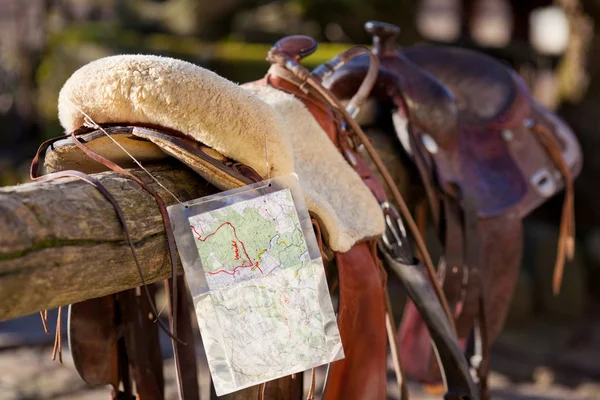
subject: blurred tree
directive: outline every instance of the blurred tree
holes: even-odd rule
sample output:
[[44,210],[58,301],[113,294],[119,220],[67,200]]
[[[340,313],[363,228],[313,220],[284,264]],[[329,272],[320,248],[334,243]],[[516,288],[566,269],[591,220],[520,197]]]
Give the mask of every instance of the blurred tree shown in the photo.
[[0,119],[7,134],[0,135],[0,157],[10,161],[15,162],[28,153],[27,145],[35,142],[39,128],[39,122],[36,105],[35,71],[39,63],[41,51],[44,45],[45,37],[45,17],[49,2],[41,1],[32,2],[25,8],[19,0],[0,0],[0,72]]
[[[595,151],[600,148],[598,113],[600,106],[600,23],[595,22],[600,20],[600,0],[581,0],[582,9],[595,23],[586,39],[590,40],[589,50],[584,57],[579,57],[578,63],[588,72],[588,89],[572,102],[563,104],[560,110],[570,124],[577,133],[582,146],[584,158],[584,168],[576,184],[578,216],[578,226],[592,230],[597,229],[600,224],[600,210],[598,206],[600,202],[600,192],[597,188],[597,180],[600,175],[600,160]],[[568,77],[565,77],[565,84],[569,85]]]
[[167,32],[183,36],[195,36],[210,40],[218,39],[228,36],[231,30],[231,25],[236,15],[246,9],[254,7],[263,2],[259,0],[221,0],[217,1],[207,0],[118,0],[117,8],[119,20],[123,27],[146,32]]
[[[316,21],[320,27],[321,33],[320,38],[332,40],[343,38],[345,42],[362,43],[370,43],[370,39],[363,29],[364,22],[371,20],[379,20],[392,23],[401,27],[402,31],[399,39],[402,44],[411,44],[419,40],[415,25],[416,2],[408,0],[372,0],[368,1],[356,0],[297,0],[305,10],[305,18]],[[331,36],[332,23],[340,28],[333,28],[334,31],[343,32],[340,36]]]

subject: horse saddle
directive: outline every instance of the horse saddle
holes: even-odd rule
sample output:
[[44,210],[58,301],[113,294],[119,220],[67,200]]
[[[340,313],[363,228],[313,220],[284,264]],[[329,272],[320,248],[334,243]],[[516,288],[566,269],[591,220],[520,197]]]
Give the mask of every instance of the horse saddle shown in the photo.
[[[412,131],[418,131],[419,145],[432,154],[445,153],[451,168],[438,168],[440,185],[450,185],[460,181],[468,181],[477,200],[478,215],[484,218],[515,211],[522,218],[564,187],[561,173],[531,131],[533,123],[542,123],[551,130],[571,175],[576,177],[582,166],[581,151],[578,143],[570,128],[556,116],[535,102],[530,96],[521,78],[513,71],[491,57],[465,49],[435,46],[418,46],[398,50],[395,45],[399,29],[393,25],[372,22],[365,25],[374,38],[373,50],[381,59],[380,75],[371,96],[378,98],[393,98],[397,104],[395,127],[407,150],[412,153],[411,144],[404,137],[409,124]],[[325,83],[339,98],[349,98],[366,72],[366,57],[362,56],[354,59],[327,79]]]
[[[367,170],[358,171],[342,154],[332,138],[344,131],[339,115],[323,102],[319,104],[320,120],[296,96],[272,86],[242,88],[209,71],[183,61],[153,56],[114,56],[92,62],[74,73],[61,90],[59,98],[59,118],[69,136],[50,141],[41,147],[33,169],[53,173],[71,169],[91,173],[134,166],[133,158],[144,164],[159,162],[169,155],[177,158],[219,189],[225,190],[288,173],[296,173],[302,186],[307,206],[314,222],[325,259],[336,261],[340,294],[339,322],[346,358],[331,367],[325,398],[372,399],[385,399],[387,343],[384,285],[385,276],[376,257],[375,239],[381,236],[385,228],[384,218],[378,201],[364,181],[369,180]],[[127,300],[127,294],[120,293],[114,298],[91,299],[72,307],[70,317],[70,340],[77,369],[90,384],[112,384],[116,391],[122,382],[126,398],[133,393],[128,365],[140,363],[132,372],[140,398],[163,398],[162,374],[156,364],[157,342],[146,336],[148,307],[139,297]],[[191,373],[178,367],[181,398],[197,398],[196,367],[190,367]],[[194,363],[193,351],[174,342],[176,363]],[[179,293],[179,317],[190,316],[185,307],[185,293]],[[191,323],[178,324],[189,345]],[[100,349],[110,354],[102,362],[88,353]],[[144,346],[156,346],[147,358],[141,357]],[[147,320],[142,326],[128,323],[132,320]],[[352,379],[353,385],[344,385],[345,379]],[[127,313],[139,317],[127,319]],[[157,379],[148,379],[151,371]]]
[[[444,292],[454,314],[457,332],[465,347],[470,340],[472,366],[478,370],[483,386],[488,365],[487,346],[501,330],[518,275],[522,243],[522,218],[564,187],[566,191],[555,270],[555,291],[559,287],[561,272],[566,257],[573,254],[574,230],[572,180],[581,170],[581,151],[575,136],[565,123],[533,100],[521,78],[513,71],[492,58],[472,51],[450,47],[420,46],[398,49],[395,44],[399,29],[393,25],[379,22],[369,22],[364,26],[373,37],[373,51],[381,60],[380,72],[371,98],[393,104],[392,116],[397,138],[417,166],[430,204],[430,211],[444,247],[444,254],[439,264],[437,279],[443,282]],[[413,304],[408,304],[398,338],[405,369],[408,374],[422,381],[441,382],[439,372],[427,360],[433,358],[427,333]],[[367,58],[360,55],[331,75],[324,84],[340,98],[349,98],[366,74]]]
[[[69,136],[48,142],[38,151],[46,172],[55,173],[69,169],[97,173],[110,168],[126,174],[122,168],[135,166],[131,158],[143,163],[159,162],[169,155],[177,158],[219,189],[224,190],[283,174],[296,173],[300,180],[325,260],[330,260],[330,285],[339,287],[339,326],[346,358],[330,365],[324,399],[386,399],[388,338],[393,326],[377,242],[383,233],[385,245],[397,251],[384,257],[404,274],[404,281],[412,287],[411,296],[422,314],[440,351],[449,382],[448,399],[477,398],[467,367],[438,299],[427,282],[425,268],[414,261],[400,216],[387,198],[383,185],[358,154],[359,141],[370,146],[362,131],[336,98],[320,84],[323,77],[359,54],[369,53],[365,48],[352,48],[311,73],[297,63],[316,48],[316,41],[307,37],[290,37],[278,42],[268,55],[273,65],[263,80],[240,87],[204,69],[182,61],[152,56],[115,56],[95,61],[75,72],[62,89],[59,98],[59,118]],[[110,383],[116,388],[128,381],[126,363],[141,363],[133,372],[138,391],[148,383],[140,373],[149,364],[159,377],[156,361],[137,357],[143,345],[156,346],[152,339],[132,348],[135,336],[143,334],[144,326],[122,327],[129,342],[114,344],[119,335],[106,333],[127,318],[114,319],[134,307],[133,315],[148,315],[136,310],[147,306],[122,302],[115,306],[114,299],[91,299],[71,311],[70,343],[77,347],[75,365],[89,383]],[[355,108],[367,97],[377,74],[378,59],[370,55],[371,65],[349,108]],[[192,374],[179,367],[180,395],[185,398],[197,396],[197,382]],[[90,363],[100,362],[86,353],[98,349],[110,349],[115,355],[98,368]],[[191,365],[193,353],[174,342],[176,362]],[[180,319],[185,313],[185,295],[173,293],[178,299]],[[146,385],[154,390],[147,398],[161,397],[162,384]],[[82,320],[101,325],[103,329],[81,329]],[[395,355],[395,342],[393,338],[389,343]],[[181,324],[189,332],[189,320]],[[395,194],[394,203],[404,203]],[[34,162],[34,171],[43,167]],[[127,297],[118,293],[118,302]],[[115,376],[114,365],[121,366]],[[386,186],[395,186],[388,178]]]

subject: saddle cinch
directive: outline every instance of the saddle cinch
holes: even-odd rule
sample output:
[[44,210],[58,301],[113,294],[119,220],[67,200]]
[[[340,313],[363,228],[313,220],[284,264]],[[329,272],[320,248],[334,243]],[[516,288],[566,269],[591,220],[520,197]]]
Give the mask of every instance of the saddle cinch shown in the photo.
[[[522,219],[561,189],[566,189],[561,222],[553,289],[558,292],[565,259],[572,256],[574,243],[573,178],[578,175],[582,164],[581,151],[575,136],[566,124],[531,98],[521,78],[513,71],[492,58],[469,50],[437,46],[420,46],[398,49],[395,42],[400,28],[381,22],[368,22],[364,27],[373,37],[373,50],[381,59],[380,75],[371,94],[373,99],[392,103],[396,139],[389,136],[390,148],[398,139],[417,167],[430,205],[429,209],[444,248],[436,279],[440,280],[454,317],[458,336],[464,349],[469,350],[471,366],[478,372],[483,399],[486,395],[486,378],[489,367],[488,348],[501,330],[518,276],[522,250]],[[409,302],[405,310],[398,338],[403,365],[408,375],[424,382],[440,382],[441,378],[434,364],[426,361],[433,359],[429,338],[415,307]],[[366,56],[359,56],[326,79],[325,85],[339,98],[349,98],[366,72]]]
[[[414,235],[422,254],[427,252],[401,197],[361,129],[342,106],[320,83],[322,77],[358,54],[369,54],[367,49],[353,48],[311,73],[296,63],[317,45],[308,37],[282,39],[268,55],[274,64],[265,79],[242,88],[209,71],[183,61],[151,56],[115,56],[92,62],[74,73],[59,93],[59,118],[68,135],[42,144],[32,165],[31,178],[49,180],[72,175],[93,184],[114,205],[139,268],[124,214],[112,196],[97,179],[86,174],[112,169],[139,183],[154,196],[163,216],[174,278],[166,286],[169,300],[170,332],[173,342],[180,397],[187,399],[198,398],[198,384],[189,310],[182,277],[176,278],[177,259],[165,204],[172,201],[166,193],[155,193],[140,178],[123,168],[134,167],[133,158],[145,165],[173,155],[219,189],[226,190],[294,171],[299,177],[325,260],[332,261],[332,282],[339,282],[339,325],[346,358],[330,365],[324,399],[386,399],[386,366],[388,338],[394,329],[380,256],[402,275],[437,347],[448,386],[447,400],[478,398],[466,364],[440,302],[427,281],[424,267],[416,262],[410,250],[410,231]],[[164,387],[157,327],[152,322],[158,314],[148,286],[142,287],[146,294],[132,290],[71,305],[69,319],[69,343],[77,370],[85,381],[94,385],[113,385],[113,398],[164,398]],[[384,187],[355,150],[361,142],[368,148],[395,201],[388,203]],[[369,92],[378,71],[377,57],[370,56],[371,67],[350,106],[355,109]],[[265,164],[264,147],[269,150],[269,163]],[[392,203],[401,206],[402,219]],[[269,398],[269,389],[261,389]],[[392,335],[392,354],[395,349]]]

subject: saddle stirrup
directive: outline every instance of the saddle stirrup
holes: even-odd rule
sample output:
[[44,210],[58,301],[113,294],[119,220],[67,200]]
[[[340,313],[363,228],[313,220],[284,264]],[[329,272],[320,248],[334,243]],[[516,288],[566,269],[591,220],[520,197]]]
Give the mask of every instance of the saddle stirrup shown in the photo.
[[383,253],[385,262],[404,284],[409,297],[413,302],[427,325],[432,338],[436,356],[441,367],[443,381],[447,391],[444,399],[451,400],[478,400],[477,390],[470,374],[469,367],[457,342],[455,333],[438,300],[432,291],[428,277],[422,265],[415,259],[410,246],[410,241],[402,220],[399,214],[392,205],[388,204],[385,209],[386,217],[386,230],[379,244],[379,249]]

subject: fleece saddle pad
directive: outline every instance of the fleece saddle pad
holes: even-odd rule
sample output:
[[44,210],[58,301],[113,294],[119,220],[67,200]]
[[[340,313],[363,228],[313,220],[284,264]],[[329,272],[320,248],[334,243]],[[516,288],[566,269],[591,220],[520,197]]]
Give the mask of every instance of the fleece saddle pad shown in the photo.
[[[218,154],[248,166],[264,178],[296,172],[303,188],[308,209],[321,222],[329,248],[344,253],[359,241],[383,234],[384,223],[378,203],[357,174],[346,162],[304,105],[292,96],[272,88],[243,88],[205,69],[184,61],[157,56],[121,55],[101,59],[85,65],[69,78],[59,94],[59,120],[67,133],[86,125],[86,114],[97,124],[141,125],[165,132],[175,131]],[[124,147],[143,162],[158,160],[166,153],[179,159],[222,190],[232,189],[241,183],[212,168],[193,154],[153,137],[144,137],[142,129],[130,135],[115,135]],[[86,172],[96,172],[97,165],[74,146],[62,146],[49,149],[46,155],[47,172],[73,167]],[[106,136],[95,144],[94,150],[115,162],[127,164],[128,157]]]

